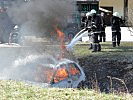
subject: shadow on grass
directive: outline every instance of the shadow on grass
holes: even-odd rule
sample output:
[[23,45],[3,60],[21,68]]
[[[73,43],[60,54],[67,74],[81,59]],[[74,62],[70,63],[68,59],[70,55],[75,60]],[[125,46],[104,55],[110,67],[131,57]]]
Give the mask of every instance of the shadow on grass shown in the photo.
[[[122,51],[116,51],[116,53],[112,53],[113,52],[112,50],[110,54],[110,52],[106,51],[102,51],[102,54],[101,52],[92,54],[87,56],[86,54],[84,57],[82,57],[78,58],[79,64],[83,67],[86,77],[87,82],[88,80],[88,86],[90,86],[90,89],[93,85],[93,82],[91,82],[91,79],[97,80],[96,81],[101,91],[104,92],[108,93],[110,90],[111,89],[113,89],[117,91],[125,91],[126,93],[126,90],[124,86],[121,82],[112,80],[111,81],[107,78],[108,76],[113,77],[117,77],[115,78],[121,79],[126,81],[127,87],[131,93],[132,90],[133,92],[133,87],[132,89],[130,85],[131,85],[133,81],[132,77],[130,80],[128,83],[128,78],[124,77],[127,76],[130,71],[129,68],[127,71],[126,69],[129,65],[131,66],[133,59],[130,58],[132,57],[126,53],[122,53]],[[131,77],[132,73],[131,75],[128,75]],[[120,89],[124,88],[123,89],[123,90]],[[127,56],[125,55],[127,54]],[[112,85],[110,85],[111,83]],[[109,87],[111,86],[111,88]],[[133,53],[133,50],[132,51]]]

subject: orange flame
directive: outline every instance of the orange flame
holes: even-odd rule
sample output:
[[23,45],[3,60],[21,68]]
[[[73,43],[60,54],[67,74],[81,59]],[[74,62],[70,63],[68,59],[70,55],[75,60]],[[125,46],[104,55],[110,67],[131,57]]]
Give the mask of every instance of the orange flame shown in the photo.
[[80,74],[80,71],[75,68],[70,68],[70,73],[73,75]]
[[63,68],[59,68],[56,73],[54,79],[55,84],[56,83],[67,78],[68,78],[68,74],[64,66]]
[[66,48],[64,40],[65,35],[64,34],[56,25],[55,28],[55,29],[57,33],[58,39],[59,39],[61,44],[60,45],[61,52],[60,59],[63,58],[64,58],[64,54],[66,50]]
[[56,26],[55,25],[55,29],[57,33],[57,35],[61,42],[65,41],[64,40],[64,33]]

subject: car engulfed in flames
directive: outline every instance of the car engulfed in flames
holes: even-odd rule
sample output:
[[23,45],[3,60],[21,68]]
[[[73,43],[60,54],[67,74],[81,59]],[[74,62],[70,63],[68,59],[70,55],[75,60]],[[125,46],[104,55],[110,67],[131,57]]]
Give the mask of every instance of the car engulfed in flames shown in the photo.
[[47,83],[47,86],[50,87],[68,88],[76,88],[80,87],[80,86],[85,80],[85,75],[82,69],[76,62],[69,60],[68,60],[64,59],[66,60],[61,60],[60,63],[56,64],[58,65],[47,64],[43,65],[39,65],[35,74],[35,82],[40,83]]

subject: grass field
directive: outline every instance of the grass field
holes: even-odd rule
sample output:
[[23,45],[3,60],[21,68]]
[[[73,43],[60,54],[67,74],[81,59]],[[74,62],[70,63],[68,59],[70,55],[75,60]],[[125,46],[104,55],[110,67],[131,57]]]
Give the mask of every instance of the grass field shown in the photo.
[[120,55],[129,56],[129,57],[133,55],[133,42],[121,42],[121,46],[117,47],[113,48],[115,47],[112,47],[112,43],[110,42],[104,42],[106,43],[101,43],[102,48],[101,52],[96,53],[92,53],[91,50],[87,49],[89,48],[89,44],[87,43],[81,43],[77,44],[74,48],[74,55],[77,57],[79,57],[91,55],[97,55],[95,56],[102,55],[113,55],[111,56],[116,55]]

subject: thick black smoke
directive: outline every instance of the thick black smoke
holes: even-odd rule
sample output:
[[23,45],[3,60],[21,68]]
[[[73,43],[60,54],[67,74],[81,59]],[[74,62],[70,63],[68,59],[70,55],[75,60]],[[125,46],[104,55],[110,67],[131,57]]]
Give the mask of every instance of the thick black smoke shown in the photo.
[[63,28],[67,25],[68,19],[69,18],[71,18],[71,16],[74,10],[74,5],[72,1],[74,0],[31,0],[33,1],[24,2],[20,1],[14,2],[14,3],[10,9],[8,11],[9,16],[11,17],[14,23],[21,25],[21,32],[25,35],[36,35],[45,36],[49,36],[50,32],[54,32],[54,27],[55,25],[59,27],[59,28],[63,30]]

